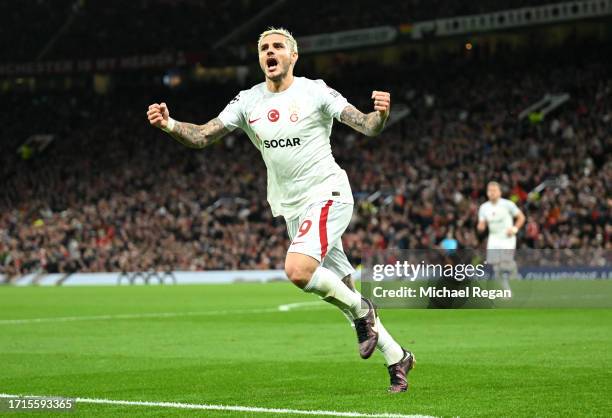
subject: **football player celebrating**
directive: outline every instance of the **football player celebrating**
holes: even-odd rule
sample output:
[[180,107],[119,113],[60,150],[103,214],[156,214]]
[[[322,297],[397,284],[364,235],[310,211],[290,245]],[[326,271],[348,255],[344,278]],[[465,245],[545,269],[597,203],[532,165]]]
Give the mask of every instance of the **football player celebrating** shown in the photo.
[[166,103],[150,104],[147,114],[150,124],[165,131],[184,146],[202,149],[236,128],[242,129],[261,153],[267,169],[267,198],[274,216],[284,216],[291,242],[286,255],[285,270],[288,277],[299,288],[322,297],[325,301],[336,306],[354,321],[361,358],[368,359],[377,347],[386,359],[391,382],[389,392],[402,392],[408,389],[407,375],[416,362],[413,354],[400,346],[383,326],[372,303],[363,297],[352,287],[350,276],[354,271],[343,250],[341,238],[351,219],[354,201],[346,172],[338,166],[332,154],[330,140],[333,118],[368,136],[378,135],[383,129],[390,112],[390,94],[382,91],[372,91],[373,111],[365,114],[356,109],[341,94],[327,86],[323,81],[294,76],[293,71],[298,58],[298,46],[293,36],[284,28],[271,28],[261,34],[258,41],[259,63],[265,77],[265,81],[239,93],[217,117],[202,125],[176,121],[170,117]]

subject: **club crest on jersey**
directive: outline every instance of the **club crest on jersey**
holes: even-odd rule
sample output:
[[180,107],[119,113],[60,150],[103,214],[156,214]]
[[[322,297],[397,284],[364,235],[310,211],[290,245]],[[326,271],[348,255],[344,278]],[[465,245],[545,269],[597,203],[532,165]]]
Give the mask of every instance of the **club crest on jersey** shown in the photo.
[[276,122],[279,120],[280,116],[280,115],[279,111],[275,109],[271,109],[268,113],[267,116],[270,122]]
[[290,116],[289,118],[291,122],[297,122],[298,118],[298,112],[299,108],[296,102],[293,102],[290,106],[289,108]]

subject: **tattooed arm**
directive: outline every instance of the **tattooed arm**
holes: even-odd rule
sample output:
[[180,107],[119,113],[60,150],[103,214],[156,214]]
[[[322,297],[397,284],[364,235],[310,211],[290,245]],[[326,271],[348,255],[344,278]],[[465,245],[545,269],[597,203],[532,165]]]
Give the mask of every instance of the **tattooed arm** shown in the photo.
[[342,122],[356,130],[368,136],[375,136],[381,132],[384,126],[386,119],[383,119],[377,110],[366,115],[351,105],[350,105],[345,108],[341,114],[340,119]]
[[176,140],[187,147],[196,148],[203,148],[218,140],[228,133],[229,131],[218,118],[215,118],[203,125],[197,125],[189,123],[176,121],[171,131],[167,132]]
[[381,92],[375,91],[371,94],[374,101],[374,111],[367,114],[361,112],[353,106],[349,105],[342,112],[340,116],[340,120],[347,125],[360,132],[368,136],[376,136],[382,131],[388,118],[390,110],[390,94],[386,92]]
[[176,140],[187,147],[194,148],[204,148],[222,137],[229,132],[229,131],[217,117],[203,125],[199,125],[183,122],[176,121],[169,117],[169,112],[165,103],[155,104],[150,105],[147,114],[150,124],[167,132]]

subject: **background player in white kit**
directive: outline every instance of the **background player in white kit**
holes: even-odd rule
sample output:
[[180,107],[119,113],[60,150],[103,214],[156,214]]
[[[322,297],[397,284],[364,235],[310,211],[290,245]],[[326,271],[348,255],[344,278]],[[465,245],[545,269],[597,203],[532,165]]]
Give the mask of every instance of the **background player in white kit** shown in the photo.
[[501,187],[499,183],[492,181],[487,184],[487,196],[489,200],[479,207],[477,231],[484,232],[488,226],[487,251],[487,262],[493,267],[496,278],[501,279],[504,288],[509,289],[508,276],[516,277],[518,273],[516,263],[514,259],[514,251],[516,247],[516,235],[525,222],[525,216],[515,203],[507,199],[502,198]]
[[147,114],[150,124],[167,132],[178,141],[187,146],[197,148],[205,147],[236,128],[241,128],[261,153],[267,169],[268,200],[274,216],[283,215],[291,241],[285,261],[285,270],[290,280],[305,291],[314,293],[339,308],[354,321],[361,358],[368,359],[377,347],[387,361],[391,384],[388,391],[401,392],[408,389],[407,375],[415,363],[413,354],[403,349],[384,328],[373,305],[353,288],[350,276],[354,271],[342,248],[341,236],[349,224],[353,209],[353,197],[346,173],[336,163],[331,152],[330,135],[334,118],[369,136],[374,136],[381,132],[390,112],[390,95],[386,92],[372,92],[374,111],[365,115],[347,102],[344,97],[320,80],[316,81],[292,75],[298,56],[297,43],[291,34],[284,29],[271,28],[260,35],[258,42],[259,63],[266,81],[239,93],[216,118],[203,125],[197,125],[173,120],[165,103],[150,105]]

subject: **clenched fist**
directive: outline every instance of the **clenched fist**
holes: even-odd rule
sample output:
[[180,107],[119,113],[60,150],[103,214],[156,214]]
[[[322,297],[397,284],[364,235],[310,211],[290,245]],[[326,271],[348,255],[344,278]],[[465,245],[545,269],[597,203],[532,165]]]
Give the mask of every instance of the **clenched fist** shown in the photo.
[[166,104],[162,102],[161,104],[155,103],[149,106],[147,113],[148,120],[151,125],[161,129],[166,129],[168,126],[169,115],[169,111]]
[[384,121],[389,115],[391,103],[390,93],[381,91],[372,91],[372,98],[374,102],[374,109],[380,113],[380,114]]

